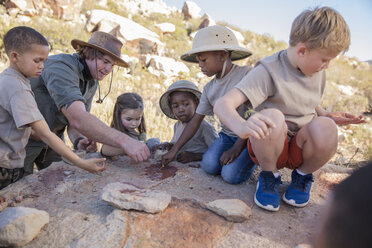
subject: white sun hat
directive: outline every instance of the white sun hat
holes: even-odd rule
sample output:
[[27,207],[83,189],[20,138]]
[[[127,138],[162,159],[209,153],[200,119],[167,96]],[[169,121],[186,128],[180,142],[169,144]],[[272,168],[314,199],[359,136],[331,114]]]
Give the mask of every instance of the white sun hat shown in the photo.
[[245,48],[240,46],[238,41],[236,37],[232,31],[226,27],[218,25],[214,25],[201,29],[197,32],[193,41],[192,50],[182,55],[181,54],[181,59],[185,61],[197,63],[196,54],[201,52],[212,51],[231,51],[231,60],[237,60],[246,58],[253,54],[252,52]]
[[173,113],[173,112],[169,103],[169,98],[171,93],[177,91],[184,92],[188,92],[194,94],[198,100],[200,100],[201,94],[200,90],[198,88],[193,82],[186,80],[180,80],[175,82],[174,82],[168,89],[161,97],[159,101],[159,103],[160,107],[164,114],[170,118],[175,119],[177,119]]

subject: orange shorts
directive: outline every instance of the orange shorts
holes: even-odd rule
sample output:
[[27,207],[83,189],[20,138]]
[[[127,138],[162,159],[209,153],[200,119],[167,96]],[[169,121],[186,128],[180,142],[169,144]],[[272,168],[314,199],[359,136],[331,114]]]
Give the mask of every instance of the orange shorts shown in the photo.
[[[286,138],[284,142],[283,150],[279,157],[277,161],[277,169],[280,169],[286,167],[291,169],[295,169],[299,167],[302,163],[303,160],[302,155],[302,149],[297,146],[296,140],[297,132],[296,135],[292,137],[291,141],[289,141],[288,136]],[[259,164],[253,152],[251,144],[249,139],[248,138],[247,145],[249,154],[253,162],[257,164]]]

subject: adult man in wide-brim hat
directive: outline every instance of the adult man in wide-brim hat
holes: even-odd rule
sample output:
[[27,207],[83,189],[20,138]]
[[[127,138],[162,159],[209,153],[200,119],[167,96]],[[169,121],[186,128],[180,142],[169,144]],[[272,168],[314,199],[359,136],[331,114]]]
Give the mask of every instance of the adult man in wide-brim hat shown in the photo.
[[[99,93],[98,103],[102,102],[106,96],[102,98],[98,82],[111,73],[111,82],[113,66],[116,65],[124,67],[128,67],[127,63],[120,58],[122,44],[119,40],[110,34],[104,32],[96,31],[87,42],[75,39],[71,41],[72,46],[78,51],[74,54],[61,54],[49,56],[44,64],[44,68],[40,77],[31,80],[32,89],[39,108],[50,128],[54,132],[62,139],[65,128],[67,127],[69,137],[73,144],[75,149],[90,151],[97,151],[96,142],[102,143],[121,148],[135,161],[143,161],[148,159],[150,153],[145,144],[141,143],[118,131],[109,127],[94,116],[89,113],[93,99],[98,87]],[[48,167],[52,162],[61,160],[61,157],[36,137],[32,135],[26,148],[25,174],[31,174],[33,170],[33,165],[35,162],[39,170]]]

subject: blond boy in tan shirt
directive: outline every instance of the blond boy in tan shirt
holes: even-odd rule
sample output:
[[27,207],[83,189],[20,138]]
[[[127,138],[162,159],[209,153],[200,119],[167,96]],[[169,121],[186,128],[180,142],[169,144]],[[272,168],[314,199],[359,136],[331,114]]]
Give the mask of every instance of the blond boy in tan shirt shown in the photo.
[[[248,148],[251,158],[261,166],[262,171],[259,177],[254,201],[258,206],[271,211],[279,210],[280,199],[278,189],[281,181],[278,169],[285,167],[292,169],[292,182],[283,196],[284,202],[297,207],[303,207],[309,202],[310,190],[313,179],[312,173],[322,167],[336,153],[337,143],[337,124],[362,123],[362,118],[341,112],[330,113],[320,107],[321,99],[325,85],[325,70],[328,66],[330,61],[342,52],[348,49],[350,42],[350,34],[348,26],[340,14],[328,6],[304,11],[293,21],[290,38],[290,46],[285,50],[279,52],[260,61],[252,71],[243,78],[239,84],[216,103],[214,110],[218,117],[241,138],[248,138]],[[239,116],[234,108],[248,101],[257,112],[246,121]]]

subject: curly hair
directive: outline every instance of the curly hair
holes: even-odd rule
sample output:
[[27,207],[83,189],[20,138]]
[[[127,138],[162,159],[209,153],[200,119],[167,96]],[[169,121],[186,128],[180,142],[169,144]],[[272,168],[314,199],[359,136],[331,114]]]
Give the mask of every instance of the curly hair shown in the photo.
[[8,57],[12,51],[17,51],[18,53],[22,53],[30,49],[31,45],[35,44],[37,45],[41,45],[48,46],[49,48],[49,44],[45,37],[34,29],[26,26],[18,26],[9,30],[4,36],[3,41],[5,49],[6,54],[7,53]]

